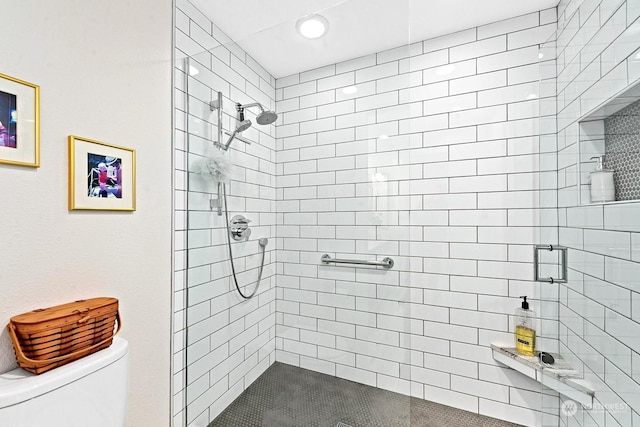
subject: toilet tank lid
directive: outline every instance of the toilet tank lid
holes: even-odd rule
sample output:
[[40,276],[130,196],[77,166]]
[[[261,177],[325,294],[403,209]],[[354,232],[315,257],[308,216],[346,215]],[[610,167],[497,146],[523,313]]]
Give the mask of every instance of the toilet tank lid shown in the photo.
[[128,342],[120,337],[114,337],[113,344],[107,348],[78,360],[39,375],[35,375],[18,368],[0,375],[0,408],[17,404],[47,393],[103,368],[125,356],[128,352]]

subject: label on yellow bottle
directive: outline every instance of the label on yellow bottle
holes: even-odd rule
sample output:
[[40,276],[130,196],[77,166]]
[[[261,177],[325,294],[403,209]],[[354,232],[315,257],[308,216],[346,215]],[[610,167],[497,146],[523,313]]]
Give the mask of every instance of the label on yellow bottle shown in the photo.
[[516,348],[517,352],[523,355],[531,356],[535,356],[535,337],[536,333],[534,329],[519,325],[516,325]]

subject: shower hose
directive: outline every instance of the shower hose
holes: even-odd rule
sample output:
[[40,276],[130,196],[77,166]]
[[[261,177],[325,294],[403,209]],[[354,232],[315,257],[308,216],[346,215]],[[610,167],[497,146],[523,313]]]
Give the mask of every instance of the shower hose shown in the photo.
[[232,274],[236,289],[242,298],[249,299],[255,295],[258,289],[260,283],[263,270],[266,247],[268,240],[264,238],[259,239],[259,245],[262,250],[262,256],[256,285],[252,293],[246,296],[242,291],[238,283],[237,277],[234,265],[234,261],[231,242],[231,234],[228,229],[229,225],[229,219],[226,189],[226,184],[222,183],[222,189],[224,200],[224,204],[225,216],[227,231],[226,233]]

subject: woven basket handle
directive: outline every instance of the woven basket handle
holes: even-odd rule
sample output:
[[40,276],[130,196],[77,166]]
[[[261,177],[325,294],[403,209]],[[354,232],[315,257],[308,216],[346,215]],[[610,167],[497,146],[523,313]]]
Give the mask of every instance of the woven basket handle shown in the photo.
[[55,362],[62,361],[80,354],[87,353],[113,339],[120,331],[122,327],[121,319],[118,311],[116,311],[116,319],[118,324],[116,332],[111,336],[89,347],[58,357],[49,359],[37,360],[26,357],[23,352],[16,334],[14,325],[9,322],[8,328],[10,337],[13,342],[18,358],[22,359],[37,366],[46,365]]

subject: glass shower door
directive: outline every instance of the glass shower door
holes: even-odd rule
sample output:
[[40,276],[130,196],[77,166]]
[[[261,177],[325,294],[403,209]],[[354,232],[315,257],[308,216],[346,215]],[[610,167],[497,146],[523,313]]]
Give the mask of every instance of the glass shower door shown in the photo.
[[[555,289],[540,304],[550,317],[543,321],[541,332],[556,341],[558,355],[554,369],[563,368],[561,375],[554,374],[552,365],[542,377],[543,384],[560,393],[558,403],[551,399],[545,425],[635,425],[640,422],[637,416],[640,388],[634,369],[638,348],[639,318],[634,313],[640,282],[639,258],[640,204],[637,200],[621,200],[618,193],[615,200],[604,201],[592,192],[597,190],[591,173],[596,167],[596,157],[605,155],[605,168],[620,170],[619,158],[632,163],[638,152],[637,138],[621,151],[618,141],[633,140],[640,130],[639,119],[634,106],[638,99],[636,81],[626,74],[627,66],[635,65],[636,56],[617,56],[598,73],[589,72],[600,67],[599,59],[589,64],[585,62],[604,47],[583,39],[568,45],[561,32],[557,40],[557,87],[557,119],[553,125],[541,130],[541,199],[549,196],[548,207],[552,207],[553,195],[557,193],[557,215],[541,215],[541,227],[552,232],[549,236],[541,234],[540,243],[567,248],[567,280],[558,284],[540,283],[541,289]],[[561,277],[560,258],[548,259],[549,268],[543,276]],[[553,55],[556,43],[549,42],[546,47]],[[583,57],[582,67],[573,68]],[[638,172],[638,162],[630,170]],[[624,175],[615,172],[617,180]]]

